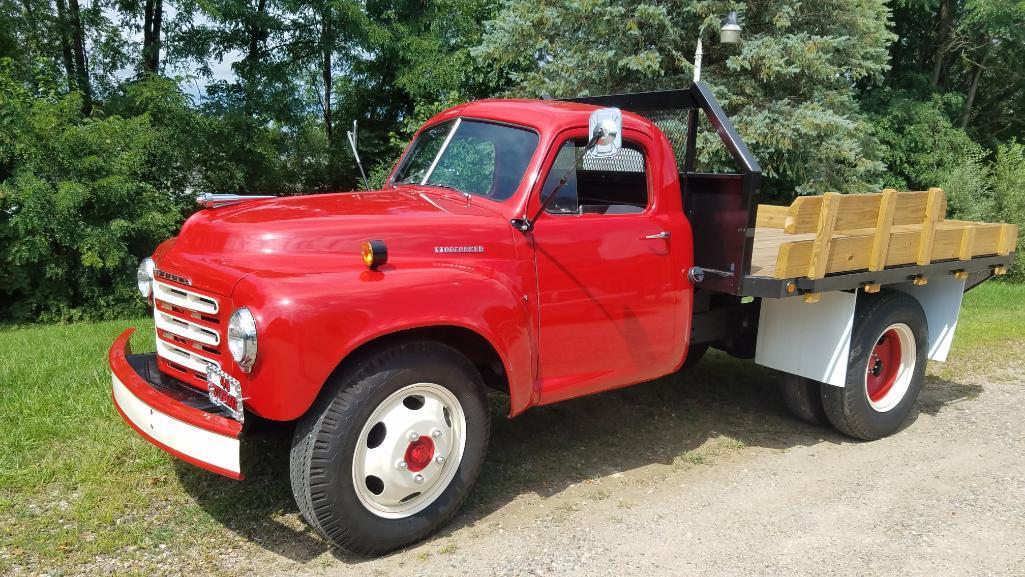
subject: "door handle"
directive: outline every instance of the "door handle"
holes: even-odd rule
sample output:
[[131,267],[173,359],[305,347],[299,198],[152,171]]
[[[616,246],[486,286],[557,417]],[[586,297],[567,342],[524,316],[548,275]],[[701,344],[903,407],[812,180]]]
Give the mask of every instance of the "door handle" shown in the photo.
[[645,236],[643,239],[668,239],[671,237],[671,233],[667,231],[663,231],[658,233]]

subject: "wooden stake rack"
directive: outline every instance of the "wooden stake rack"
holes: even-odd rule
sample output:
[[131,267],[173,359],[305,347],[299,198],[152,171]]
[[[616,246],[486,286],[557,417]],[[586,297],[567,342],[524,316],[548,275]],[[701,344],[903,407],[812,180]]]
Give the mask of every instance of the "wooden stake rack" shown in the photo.
[[[942,189],[932,188],[927,191],[900,192],[890,189],[870,194],[849,194],[827,193],[821,196],[798,197],[789,207],[759,204],[751,270],[751,276],[785,279],[797,278],[820,279],[830,274],[857,271],[881,271],[888,268],[910,265],[925,265],[941,261],[970,261],[979,257],[1007,255],[1014,252],[1018,234],[1017,226],[1008,224],[945,220],[946,199]],[[879,284],[870,282],[863,285],[865,292],[879,291]],[[920,275],[912,279],[917,284],[926,284],[928,276]],[[1006,274],[1006,267],[993,267],[993,274]]]

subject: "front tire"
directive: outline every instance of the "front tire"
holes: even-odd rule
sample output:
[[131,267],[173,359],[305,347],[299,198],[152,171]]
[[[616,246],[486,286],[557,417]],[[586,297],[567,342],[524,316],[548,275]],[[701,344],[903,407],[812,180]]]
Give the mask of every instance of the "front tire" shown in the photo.
[[829,420],[837,430],[849,436],[865,440],[875,440],[889,435],[896,431],[907,418],[922,387],[928,352],[928,331],[925,313],[916,299],[901,292],[882,292],[875,295],[861,295],[856,308],[846,383],[846,387],[821,386],[822,403]]
[[484,459],[489,435],[489,412],[483,384],[476,368],[457,350],[437,342],[411,342],[384,349],[361,359],[360,364],[330,380],[321,399],[297,425],[290,460],[292,490],[301,513],[313,528],[343,550],[362,555],[379,555],[419,540],[434,532],[454,515],[475,482]]

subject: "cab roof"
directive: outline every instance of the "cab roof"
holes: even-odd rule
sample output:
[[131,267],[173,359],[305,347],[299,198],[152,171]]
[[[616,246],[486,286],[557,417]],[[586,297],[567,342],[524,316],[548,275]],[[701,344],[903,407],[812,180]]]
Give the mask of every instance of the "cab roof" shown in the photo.
[[[476,118],[501,122],[533,128],[541,133],[554,132],[573,127],[586,126],[590,115],[599,106],[554,100],[508,99],[488,99],[464,103],[448,109],[434,116],[424,126],[429,126],[441,121],[457,117]],[[653,123],[642,117],[627,111],[623,111],[624,128],[646,131],[654,127]]]

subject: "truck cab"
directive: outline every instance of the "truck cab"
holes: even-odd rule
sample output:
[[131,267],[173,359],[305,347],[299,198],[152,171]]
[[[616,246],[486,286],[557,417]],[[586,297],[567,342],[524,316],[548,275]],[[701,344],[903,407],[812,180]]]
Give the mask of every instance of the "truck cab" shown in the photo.
[[[297,504],[309,524],[337,546],[362,554],[380,554],[429,535],[454,513],[474,483],[486,451],[490,416],[485,393],[493,389],[509,395],[509,416],[543,405],[665,376],[697,361],[709,345],[793,374],[784,395],[799,417],[831,424],[852,436],[869,439],[894,432],[907,415],[921,384],[926,357],[943,357],[969,275],[981,280],[1009,265],[1013,252],[930,265],[938,278],[929,292],[912,289],[918,270],[845,271],[846,278],[757,274],[756,231],[782,211],[758,210],[760,168],[704,84],[684,90],[561,101],[487,100],[460,105],[436,115],[419,130],[381,190],[262,199],[204,197],[206,206],[139,266],[139,291],[153,306],[157,351],[132,355],[127,330],[110,348],[114,405],[130,425],[155,445],[187,461],[230,478],[242,479],[241,446],[254,422],[294,423],[290,478]],[[698,124],[703,112],[738,168],[731,174],[702,174],[694,169]],[[687,129],[671,140],[655,121],[655,109],[676,111]],[[865,285],[894,285],[879,295],[864,296]]]

